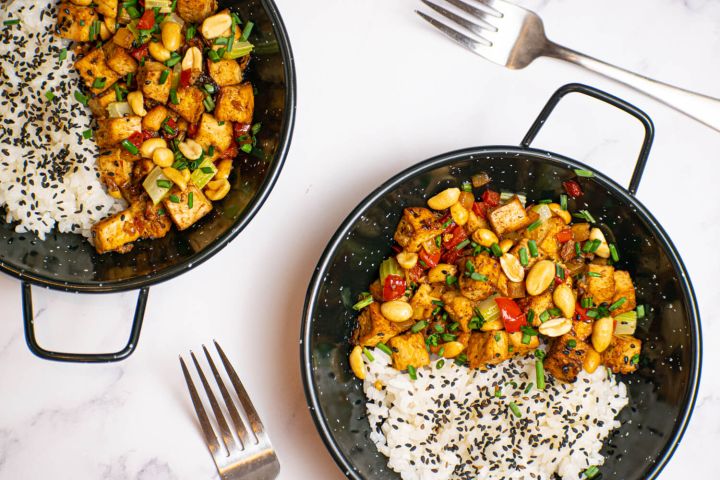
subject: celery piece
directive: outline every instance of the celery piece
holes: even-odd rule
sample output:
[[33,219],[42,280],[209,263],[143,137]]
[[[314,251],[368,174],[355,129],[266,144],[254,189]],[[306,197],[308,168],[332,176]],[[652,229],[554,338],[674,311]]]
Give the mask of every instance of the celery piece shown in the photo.
[[[190,178],[194,185],[199,189],[203,189],[212,179],[217,173],[217,169],[214,164],[209,157],[204,159],[192,173]],[[205,172],[209,169],[211,169],[208,174]]]
[[171,0],[145,0],[145,9],[159,8],[160,13],[172,13],[171,4]]
[[108,114],[110,118],[120,118],[132,114],[132,112],[128,102],[111,102],[107,107]]
[[614,317],[616,324],[614,333],[617,335],[634,335],[637,325],[637,313],[634,311],[629,311],[618,315]]
[[495,295],[481,302],[477,307],[478,312],[482,315],[485,323],[492,322],[496,321],[500,319],[500,310],[495,299],[496,295]]
[[223,56],[224,59],[237,59],[245,56],[250,54],[253,50],[254,46],[250,43],[246,41],[238,41],[233,44],[232,49],[225,52]]
[[380,266],[380,279],[381,285],[384,285],[385,279],[388,275],[395,275],[400,276],[404,278],[404,274],[396,259],[392,257],[383,261]]
[[161,168],[156,166],[147,176],[143,183],[144,188],[153,202],[156,206],[169,192],[171,188],[168,188],[158,185],[159,182],[164,185],[173,185],[173,182],[164,175]]
[[504,204],[508,202],[514,198],[517,195],[522,205],[525,206],[527,201],[527,197],[526,196],[522,194],[518,194],[511,192],[501,192],[500,197],[500,204]]

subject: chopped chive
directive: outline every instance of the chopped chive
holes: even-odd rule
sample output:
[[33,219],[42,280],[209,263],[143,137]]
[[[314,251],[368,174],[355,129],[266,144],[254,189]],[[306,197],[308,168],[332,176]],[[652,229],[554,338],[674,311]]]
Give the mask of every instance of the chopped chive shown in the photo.
[[590,178],[594,176],[593,172],[588,170],[580,169],[575,169],[574,171],[577,176],[581,177]]
[[218,126],[223,126],[225,123],[225,121],[219,121],[218,124]]
[[[187,204],[188,208],[192,209],[193,208],[194,200],[193,196],[194,198],[193,192],[189,192],[188,195],[188,202]],[[372,362],[372,359],[371,360]]]
[[91,129],[89,129],[82,132],[82,137],[85,139],[90,139],[93,135],[93,130]]
[[[361,310],[367,306],[374,302],[373,296],[366,292],[361,300],[358,301],[352,308],[357,311]],[[175,168],[175,166],[172,167]]]
[[[538,390],[544,390],[545,386],[545,374],[542,359],[538,358],[535,363],[536,371],[536,382]],[[536,351],[536,357],[538,352]]]
[[162,126],[163,130],[170,135],[175,135],[176,133],[176,131],[166,123],[165,122]]
[[536,221],[532,223],[527,227],[527,231],[531,231],[539,227],[542,223],[542,221],[540,220],[536,220]]
[[560,309],[556,307],[552,307],[547,310],[547,313],[552,316],[560,316],[562,312],[561,311]]
[[158,209],[157,211],[157,215],[160,216],[164,216],[165,212],[164,209]]
[[417,333],[427,327],[427,321],[423,320],[417,322],[413,325],[411,329],[412,333]]
[[599,472],[599,470],[597,466],[589,466],[583,473],[583,474],[587,479],[591,479],[595,477]]
[[170,59],[168,59],[164,64],[168,67],[172,67],[178,63],[182,60],[182,57],[178,54],[174,52],[173,52]]
[[465,192],[472,192],[472,184],[468,181],[466,181],[461,184],[461,190]]
[[435,324],[433,328],[434,328],[436,332],[441,333],[442,333],[445,331],[445,327],[441,324],[437,323],[438,324]]
[[10,19],[12,20],[7,20],[2,23],[6,26],[15,25],[20,23],[20,20],[18,19]]
[[374,361],[374,357],[370,351],[365,347],[364,346],[362,350],[363,352],[363,353],[369,361],[373,362]]
[[392,351],[385,343],[380,342],[380,343],[377,344],[376,347],[388,355],[390,355],[391,356],[393,352]]
[[579,242],[575,242],[575,248],[576,256],[581,256],[582,254],[581,248]]
[[535,316],[535,313],[533,309],[530,309],[527,314],[527,323],[531,325]]
[[546,310],[541,313],[539,317],[540,322],[543,323],[547,321],[549,319],[550,315],[548,311]]
[[638,319],[643,318],[645,315],[645,306],[641,304],[642,305],[638,305],[636,310]]
[[437,361],[436,366],[437,369],[442,369],[445,363],[445,360],[443,359],[441,359]]
[[630,364],[636,365],[639,363],[640,355],[638,354],[634,354],[630,361],[632,363]]
[[129,88],[133,80],[134,76],[133,72],[131,72],[127,74],[126,79],[126,83]]
[[587,275],[591,277],[598,278],[602,277],[602,275],[598,272],[587,272]]
[[64,48],[60,50],[58,57],[60,61],[64,61],[67,57],[67,50],[68,49]]
[[99,77],[94,79],[92,86],[92,88],[99,89],[101,89],[105,87],[106,82],[106,78],[104,77]]
[[470,244],[470,240],[468,240],[466,239],[458,244],[455,248],[455,250],[461,250]]
[[565,279],[565,270],[561,265],[556,263],[555,265],[556,269],[556,276],[563,280]]
[[577,344],[576,340],[572,339],[571,339],[567,341],[566,346],[570,349],[574,349],[577,345]]
[[86,106],[88,105],[89,98],[83,94],[79,91],[75,91],[74,94],[75,99],[82,104]]
[[591,297],[583,297],[581,301],[581,307],[586,309],[592,307],[593,305],[593,301]]
[[242,151],[249,154],[252,150],[252,145],[250,144],[245,144],[240,147]]
[[528,246],[530,253],[532,257],[538,257],[539,254],[537,244],[535,240],[529,240],[528,242]]
[[527,345],[529,344],[531,340],[531,336],[525,333],[523,333],[521,340],[522,344]]
[[194,38],[196,34],[196,28],[197,28],[194,24],[190,24],[187,28],[186,33],[186,40],[190,40]]
[[52,91],[49,91],[45,92],[45,96],[49,102],[50,101],[55,100],[56,96]]
[[220,57],[218,53],[214,50],[209,50],[208,52],[208,56],[212,62],[216,63],[220,61]]
[[578,212],[573,214],[574,217],[578,218],[583,219],[591,223],[596,223],[596,221],[592,215],[586,210],[581,210]]
[[457,331],[457,330],[459,327],[460,326],[458,322],[453,322],[448,326],[448,330],[451,332]]
[[118,83],[114,83],[113,87],[115,94],[116,101],[119,102],[123,101],[123,94]]
[[538,200],[538,204],[548,204],[553,202],[551,201],[553,200],[549,199]]
[[586,312],[586,316],[587,316],[590,318],[597,318],[598,314],[598,311],[596,310],[589,310]]
[[[169,196],[169,200],[173,203],[180,203],[180,200],[178,196],[173,194]],[[158,180],[158,185],[161,181],[163,180]]]
[[174,88],[170,90],[170,100],[172,104],[177,105],[180,103],[177,96],[177,92]]
[[211,157],[213,156],[215,152],[215,148],[214,145],[211,145],[208,150],[206,155]]
[[242,32],[242,39],[246,41],[247,41],[251,33],[254,26],[254,22],[248,21],[245,25]]
[[136,7],[131,5],[127,7],[126,6],[126,11],[131,18],[134,19],[141,17],[141,15],[137,8],[134,8]]
[[619,255],[616,247],[613,243],[609,243],[609,248],[612,260],[615,262],[619,262]]
[[457,339],[457,335],[454,334],[444,333],[441,336],[442,340],[445,342],[449,342],[454,341]]
[[128,140],[126,139],[121,142],[121,146],[127,150],[130,154],[136,155],[139,153],[139,149],[132,143]]
[[627,301],[626,297],[623,296],[612,304],[610,306],[608,309],[609,311],[613,311],[622,306]]
[[456,357],[455,358],[454,363],[459,366],[464,366],[467,362],[467,355],[464,353],[462,353]]
[[496,389],[494,393],[494,396],[497,398],[501,398],[502,394],[502,390],[501,389],[496,387]]
[[503,254],[502,250],[498,244],[499,243],[493,243],[491,246],[491,250],[494,255],[498,257],[501,257]]
[[215,87],[211,84],[205,84],[203,87],[206,92],[207,90],[207,93],[211,94],[215,93]]
[[590,253],[594,253],[598,249],[601,244],[602,243],[600,239],[596,239],[591,242],[591,243],[589,251]]
[[166,69],[165,71],[164,69],[160,76],[158,82],[158,84],[162,85],[163,84],[166,82],[169,76],[170,71]]
[[203,167],[202,166],[201,171],[206,174],[209,174],[213,173],[213,168],[211,167]]
[[167,180],[157,180],[157,186],[159,187],[168,189],[172,187],[173,183],[171,181]]
[[522,247],[519,251],[519,258],[520,262],[523,267],[527,266],[529,263],[528,253],[526,248]]
[[529,393],[532,389],[534,385],[533,381],[532,383],[531,381],[527,386],[524,391],[525,394]]
[[203,101],[203,104],[206,110],[209,112],[213,111],[215,107],[215,103],[210,95],[207,95]]
[[522,418],[522,415],[518,407],[515,402],[510,402],[509,405],[509,407],[512,413],[518,418]]
[[484,282],[488,281],[488,277],[485,275],[475,272],[470,275],[470,278],[475,281],[480,281]]
[[409,364],[407,368],[409,377],[413,380],[416,380],[417,378],[417,372],[415,367]]
[[217,37],[213,42],[213,44],[218,45],[227,45],[229,40],[227,37]]
[[567,211],[568,205],[568,198],[567,194],[561,194],[560,197],[560,205],[562,210]]

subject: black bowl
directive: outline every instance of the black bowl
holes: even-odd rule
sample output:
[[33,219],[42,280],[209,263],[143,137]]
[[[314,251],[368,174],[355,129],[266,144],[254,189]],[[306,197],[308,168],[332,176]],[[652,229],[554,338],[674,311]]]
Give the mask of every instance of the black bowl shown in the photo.
[[[430,159],[397,175],[365,199],[340,227],[322,257],[308,291],[301,342],[302,366],[307,398],[318,429],[340,468],[352,479],[398,479],[400,475],[388,470],[386,460],[370,441],[361,382],[354,377],[348,365],[349,338],[358,315],[350,308],[358,293],[364,291],[377,276],[379,263],[390,254],[393,234],[404,207],[423,205],[429,197],[447,187],[457,185],[479,171],[490,172],[494,189],[528,194],[529,199],[557,198],[563,192],[561,182],[575,177],[574,168],[595,172],[594,178],[581,180],[585,195],[580,199],[570,201],[570,209],[587,208],[598,221],[610,225],[621,254],[620,268],[629,270],[636,284],[639,302],[650,305],[648,316],[640,325],[637,334],[644,342],[640,368],[637,373],[621,378],[629,388],[630,404],[618,416],[623,425],[606,441],[603,453],[608,458],[601,470],[604,478],[631,479],[654,478],[669,459],[683,433],[693,407],[699,379],[701,342],[697,306],[687,273],[667,234],[642,204],[624,188],[590,167],[563,156],[527,147],[522,147],[480,147],[450,153]],[[652,134],[651,124],[645,116],[649,133],[634,187],[639,181]],[[568,91],[585,91],[586,87],[572,86]],[[605,100],[620,101],[603,93]]]
[[[222,8],[228,7],[239,13],[242,18],[254,21],[252,40],[257,47],[249,69],[249,79],[257,89],[254,121],[263,123],[258,137],[258,152],[236,160],[236,173],[230,177],[231,191],[222,201],[216,202],[214,211],[190,229],[180,232],[174,229],[163,239],[138,241],[129,254],[112,253],[99,255],[89,243],[79,235],[52,233],[43,242],[32,234],[14,232],[14,225],[0,222],[0,270],[29,283],[72,292],[104,293],[142,288],[139,307],[144,306],[145,287],[171,278],[207,260],[225,246],[249,223],[267,198],[279,175],[289,148],[294,123],[296,95],[295,71],[290,43],[278,10],[272,0],[220,1]],[[31,337],[28,342],[35,353],[47,357]],[[31,326],[31,307],[25,309],[26,325]],[[121,357],[127,356],[132,350],[125,349]],[[85,361],[93,360],[84,356]],[[26,294],[26,304],[30,303]]]

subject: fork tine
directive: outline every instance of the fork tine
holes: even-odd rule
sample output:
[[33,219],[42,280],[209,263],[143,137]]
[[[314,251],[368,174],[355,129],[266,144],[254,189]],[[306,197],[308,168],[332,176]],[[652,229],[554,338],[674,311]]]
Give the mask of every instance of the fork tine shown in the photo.
[[233,437],[224,415],[196,358],[193,352],[191,352],[191,357],[196,368],[217,421],[221,431],[223,440],[229,457],[231,452],[237,449],[236,443]]
[[179,357],[183,373],[191,398],[194,407],[209,449],[214,458],[220,449],[220,446],[217,438],[195,387],[183,358]]
[[487,25],[483,25],[477,24],[438,5],[428,0],[420,0],[425,4],[446,18],[453,21],[461,26],[478,35],[482,38],[484,31],[497,31],[497,28]]
[[247,447],[249,438],[247,429],[244,424],[234,403],[211,357],[207,348],[203,345],[204,352],[212,371],[214,378],[220,389],[223,398],[229,413],[235,426],[235,430],[243,446]]
[[[463,1],[459,0],[445,0],[446,2],[471,15],[482,20],[492,26],[497,30],[497,27],[489,20],[494,19],[502,18],[503,15],[500,13],[494,14],[478,8]],[[483,4],[487,5],[484,1]]]
[[226,370],[240,401],[242,407],[254,433],[259,442],[270,442],[264,430],[263,424],[236,372],[223,351],[217,341],[213,341],[224,365]]
[[483,56],[482,50],[490,47],[492,43],[481,37],[484,40],[489,44],[487,46],[480,43],[474,39],[450,27],[443,23],[438,21],[424,13],[416,10],[416,13],[429,23],[439,30],[444,34],[462,46],[479,55]]

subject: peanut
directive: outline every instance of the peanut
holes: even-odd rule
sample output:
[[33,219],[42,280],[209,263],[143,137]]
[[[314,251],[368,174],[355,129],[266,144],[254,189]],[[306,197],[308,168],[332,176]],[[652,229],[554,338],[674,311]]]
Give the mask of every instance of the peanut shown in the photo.
[[159,148],[167,148],[167,144],[165,140],[161,138],[151,138],[144,141],[140,148],[141,157],[151,159],[154,151]]
[[565,284],[560,284],[555,289],[553,293],[553,300],[555,304],[562,312],[563,316],[569,318],[573,317],[575,310],[576,298],[571,287]]
[[180,191],[185,191],[187,187],[187,183],[182,173],[174,168],[168,167],[162,169],[162,173],[169,179],[176,184]]
[[603,233],[599,228],[592,228],[589,235],[589,241],[600,240],[600,245],[594,253],[598,256],[604,258],[610,258],[610,253],[609,246]]
[[534,265],[529,272],[526,279],[526,289],[528,294],[532,296],[538,295],[544,292],[550,285],[554,279],[555,275],[555,264],[549,260],[541,260]]
[[589,373],[593,373],[598,367],[600,363],[601,359],[600,354],[591,347],[587,349],[585,357],[583,361],[583,367],[585,371]]
[[161,43],[157,42],[150,42],[148,46],[148,50],[151,56],[156,60],[163,63],[170,59],[172,53],[164,47]]
[[469,215],[468,210],[463,207],[460,203],[456,203],[450,207],[451,216],[453,220],[456,224],[461,226],[466,224],[468,220]]
[[174,162],[174,154],[169,148],[161,147],[155,149],[152,155],[152,159],[154,163],[158,166],[162,168],[166,168],[171,166]]
[[396,255],[396,259],[401,267],[407,270],[412,269],[417,264],[418,260],[418,254],[409,252],[402,252]]
[[128,93],[127,98],[128,103],[135,114],[136,115],[143,117],[147,115],[147,112],[144,107],[144,97],[141,91],[135,91]]
[[549,203],[548,206],[553,214],[554,214],[561,218],[565,223],[565,224],[569,224],[572,220],[571,215],[567,210],[563,210],[559,204],[555,203]]
[[602,353],[611,343],[614,326],[614,321],[612,317],[605,317],[594,321],[593,330],[591,338],[593,347],[598,353]]
[[439,346],[443,349],[443,356],[446,358],[453,358],[460,354],[466,348],[462,343],[455,341],[450,341],[452,342],[447,342]]
[[515,282],[520,282],[524,279],[525,275],[525,271],[518,258],[511,254],[505,253],[500,257],[500,261],[501,267],[503,271],[510,281]]
[[165,22],[162,26],[161,33],[162,43],[166,49],[172,52],[177,50],[180,48],[182,41],[181,30],[181,26],[174,22]]
[[513,240],[507,239],[503,239],[505,240],[500,241],[499,246],[502,252],[506,253],[511,249],[514,244]]
[[449,188],[430,198],[427,203],[429,207],[435,210],[444,210],[449,208],[458,202],[461,192],[459,188]]
[[184,141],[179,143],[178,148],[183,155],[189,160],[193,161],[198,159],[202,156],[203,152],[202,146],[194,140],[188,138]]
[[200,30],[205,39],[213,39],[222,36],[225,31],[230,28],[232,24],[232,20],[229,14],[224,12],[208,17],[204,20]]
[[188,49],[181,63],[182,70],[198,70],[202,71],[202,53],[199,48],[193,46]]
[[394,300],[383,303],[381,306],[381,313],[388,321],[399,323],[409,320],[413,314],[413,309],[409,303],[397,300]]
[[484,228],[480,228],[472,234],[473,240],[480,245],[489,249],[494,243],[498,243],[498,238],[496,234],[490,230]]
[[569,332],[572,327],[572,323],[569,319],[565,318],[555,318],[547,321],[541,324],[538,328],[539,332],[544,335],[550,337],[558,337],[563,335]]
[[363,359],[362,358],[362,347],[356,345],[350,354],[349,359],[350,366],[357,379],[364,380],[366,376],[366,371]]

